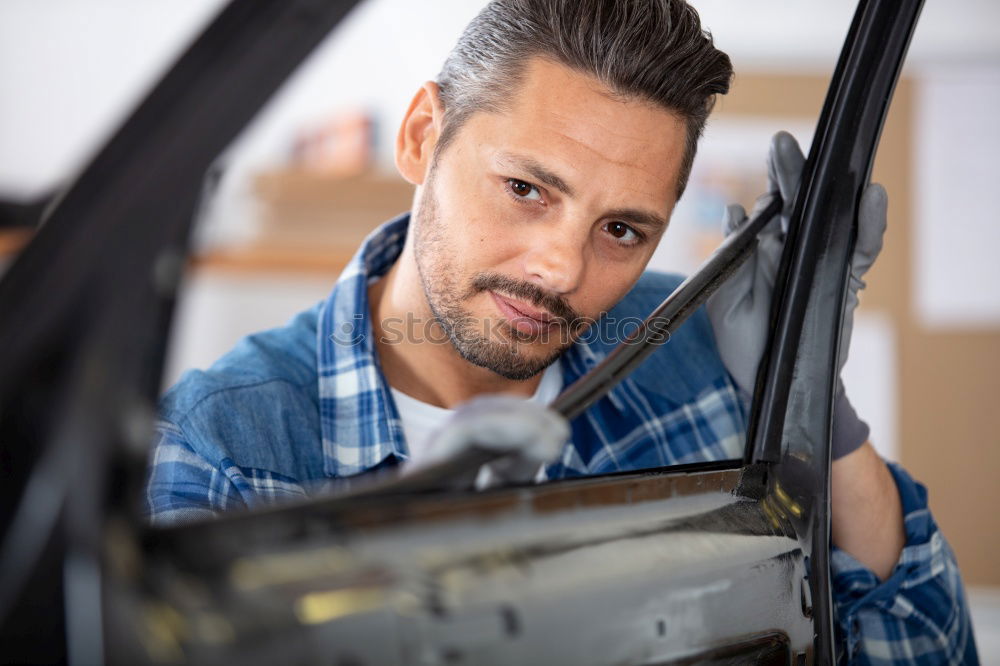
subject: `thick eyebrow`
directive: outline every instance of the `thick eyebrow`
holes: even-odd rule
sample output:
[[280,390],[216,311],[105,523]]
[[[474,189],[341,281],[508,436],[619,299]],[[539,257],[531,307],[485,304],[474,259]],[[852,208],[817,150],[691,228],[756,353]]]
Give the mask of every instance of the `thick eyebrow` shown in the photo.
[[521,169],[530,174],[532,178],[559,191],[568,196],[576,196],[573,188],[560,177],[532,158],[504,152],[497,156],[498,161]]
[[[570,197],[575,196],[573,188],[560,177],[531,157],[502,152],[497,155],[497,161],[502,165],[518,168],[526,172],[534,179],[557,190]],[[654,213],[637,209],[625,208],[608,211],[603,217],[611,217],[645,229],[650,233],[655,233],[667,227],[668,221],[663,217]]]

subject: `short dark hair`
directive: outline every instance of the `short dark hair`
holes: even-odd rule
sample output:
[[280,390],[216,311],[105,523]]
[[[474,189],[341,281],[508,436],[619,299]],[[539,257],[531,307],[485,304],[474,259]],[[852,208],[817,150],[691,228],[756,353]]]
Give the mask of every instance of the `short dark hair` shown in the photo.
[[444,124],[437,151],[445,149],[465,121],[476,111],[500,111],[520,81],[521,65],[536,55],[593,76],[617,95],[648,100],[682,116],[687,125],[686,148],[677,185],[678,198],[686,187],[698,143],[717,95],[728,92],[733,73],[729,56],[714,47],[711,35],[702,29],[697,11],[682,0],[493,0],[469,23],[445,62],[438,79],[444,111]]

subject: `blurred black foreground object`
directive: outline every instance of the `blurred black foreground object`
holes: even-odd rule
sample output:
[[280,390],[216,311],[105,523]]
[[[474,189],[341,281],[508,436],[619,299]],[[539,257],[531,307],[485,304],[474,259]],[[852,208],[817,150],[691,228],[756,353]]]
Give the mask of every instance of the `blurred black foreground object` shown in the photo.
[[[394,479],[331,498],[166,530],[144,527],[136,513],[170,317],[203,175],[283,81],[355,3],[330,0],[233,1],[198,38],[47,216],[37,235],[0,281],[0,509],[0,660],[7,662],[146,663],[203,662],[377,664],[501,664],[832,663],[834,651],[829,588],[829,429],[833,375],[858,198],[867,179],[889,101],[922,3],[918,0],[861,0],[831,84],[793,213],[775,299],[774,330],[755,393],[745,459],[472,493],[394,486]],[[632,367],[625,362],[583,379],[558,398],[555,407],[567,417],[580,413]],[[717,285],[745,249],[693,276],[661,306],[681,314],[701,296],[691,284]]]
[[130,531],[136,522],[131,510],[141,479],[175,291],[185,260],[188,235],[204,177],[210,166],[310,52],[354,6],[357,0],[263,0],[230,3],[195,41],[57,203],[30,245],[22,252],[0,283],[0,459],[3,471],[0,509],[4,531],[0,547],[0,644],[4,660],[102,662],[107,629],[100,601],[108,577],[106,544],[111,523]]
[[50,195],[27,201],[0,200],[0,231],[11,228],[33,228],[38,226],[45,212],[54,202],[54,196]]

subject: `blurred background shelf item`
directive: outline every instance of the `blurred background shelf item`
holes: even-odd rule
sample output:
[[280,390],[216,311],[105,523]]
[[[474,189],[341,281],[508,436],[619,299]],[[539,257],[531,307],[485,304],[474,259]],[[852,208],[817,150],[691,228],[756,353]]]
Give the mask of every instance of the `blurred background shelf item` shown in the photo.
[[258,235],[256,241],[281,251],[302,251],[306,254],[314,254],[317,248],[343,249],[352,255],[366,235],[383,222],[410,209],[413,195],[413,186],[399,178],[392,178],[372,172],[344,177],[322,171],[294,168],[261,171],[254,177],[253,191],[258,207]]

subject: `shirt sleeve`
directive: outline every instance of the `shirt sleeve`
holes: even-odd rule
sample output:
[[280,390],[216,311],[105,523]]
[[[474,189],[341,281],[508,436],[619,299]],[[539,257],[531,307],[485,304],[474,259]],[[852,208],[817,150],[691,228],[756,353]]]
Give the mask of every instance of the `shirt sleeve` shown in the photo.
[[887,463],[899,490],[905,522],[906,544],[890,577],[880,582],[874,573],[846,552],[834,547],[831,554],[832,583],[839,648],[843,651],[841,660],[853,664],[901,665],[906,664],[979,664],[967,603],[955,556],[929,513],[926,487],[914,481],[899,465]]
[[165,526],[214,516],[223,511],[246,506],[239,489],[221,467],[214,465],[193,449],[180,428],[171,422],[160,420],[156,426],[156,433],[147,475],[144,512],[150,523],[157,526]]

